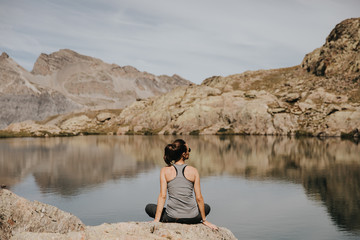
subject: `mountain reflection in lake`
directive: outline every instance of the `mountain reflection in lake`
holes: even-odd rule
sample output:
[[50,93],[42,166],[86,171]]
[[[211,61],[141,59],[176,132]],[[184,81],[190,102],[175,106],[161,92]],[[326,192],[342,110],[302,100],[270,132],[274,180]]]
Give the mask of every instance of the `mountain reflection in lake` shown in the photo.
[[[314,138],[301,139],[273,137],[247,136],[182,136],[192,149],[189,164],[197,167],[202,177],[203,193],[206,201],[213,206],[211,220],[218,225],[228,227],[238,238],[255,239],[277,239],[281,238],[298,239],[355,239],[360,237],[360,148],[358,144],[333,138],[322,140]],[[88,136],[84,137],[36,139],[29,138],[0,140],[0,184],[4,184],[19,195],[29,199],[42,201],[57,206],[78,216],[87,224],[99,224],[103,222],[128,221],[149,221],[143,209],[147,202],[156,202],[159,189],[159,170],[164,164],[162,157],[164,146],[177,137],[171,136]]]

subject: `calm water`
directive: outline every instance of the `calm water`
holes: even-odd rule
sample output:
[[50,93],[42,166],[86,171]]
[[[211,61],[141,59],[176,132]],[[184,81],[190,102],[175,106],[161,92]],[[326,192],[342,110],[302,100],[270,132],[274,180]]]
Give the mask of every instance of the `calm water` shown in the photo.
[[[315,138],[305,139],[241,136],[228,137],[210,136],[184,136],[192,150],[188,164],[198,167],[201,177],[202,191],[206,202],[213,207],[208,219],[215,224],[229,228],[240,239],[360,239],[360,145],[352,142],[335,139],[320,140]],[[125,221],[150,221],[144,211],[146,203],[156,203],[159,189],[159,170],[164,164],[162,158],[164,145],[176,138],[168,136],[87,136],[85,137],[37,139],[0,139],[0,184],[5,184],[15,193],[28,199],[41,201],[56,206],[77,216],[87,225]]]

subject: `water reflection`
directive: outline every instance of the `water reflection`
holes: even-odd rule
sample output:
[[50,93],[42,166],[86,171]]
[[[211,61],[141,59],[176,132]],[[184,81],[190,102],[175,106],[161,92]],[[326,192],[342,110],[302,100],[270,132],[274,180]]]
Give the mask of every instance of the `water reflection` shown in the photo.
[[[302,139],[271,137],[239,136],[183,136],[192,149],[190,163],[198,168],[201,176],[218,175],[228,175],[244,177],[248,179],[261,180],[271,179],[294,182],[303,185],[309,198],[325,205],[332,219],[341,228],[351,231],[360,231],[360,145],[349,141],[341,141],[337,139],[328,139],[322,140],[314,138]],[[4,139],[0,141],[0,184],[5,184],[11,187],[22,181],[27,175],[33,175],[37,184],[42,192],[53,192],[66,196],[76,195],[84,189],[96,186],[113,179],[134,177],[138,174],[163,165],[162,152],[165,145],[176,137],[169,136],[92,136],[88,137],[38,139]]]

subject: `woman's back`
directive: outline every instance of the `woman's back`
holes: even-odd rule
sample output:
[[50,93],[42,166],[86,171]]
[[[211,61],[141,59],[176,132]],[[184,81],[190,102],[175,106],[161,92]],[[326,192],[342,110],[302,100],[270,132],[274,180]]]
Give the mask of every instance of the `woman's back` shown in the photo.
[[[194,183],[185,177],[184,172],[187,166],[186,164],[179,165],[174,163],[171,167],[175,169],[176,173],[176,177],[167,182],[167,188],[169,196],[166,211],[169,216],[175,218],[192,218],[198,215],[198,207],[193,195],[194,187]],[[173,175],[173,172],[169,171],[167,175]],[[190,172],[191,172],[190,166],[189,168]],[[188,175],[192,175],[189,172]]]
[[[202,222],[205,225],[213,229],[217,229],[217,227],[206,220],[206,215],[208,215],[210,211],[210,206],[204,203],[200,188],[200,177],[196,168],[186,165],[185,160],[189,159],[189,154],[191,150],[188,146],[185,141],[181,139],[177,139],[172,143],[167,145],[164,150],[164,161],[169,166],[161,168],[160,175],[160,191],[157,204],[148,204],[145,209],[146,213],[151,217],[153,217],[155,222],[177,222],[181,223],[194,224]],[[169,193],[167,208],[164,208],[166,200],[167,192]],[[175,161],[175,165],[171,163]],[[195,193],[195,199],[193,193]]]

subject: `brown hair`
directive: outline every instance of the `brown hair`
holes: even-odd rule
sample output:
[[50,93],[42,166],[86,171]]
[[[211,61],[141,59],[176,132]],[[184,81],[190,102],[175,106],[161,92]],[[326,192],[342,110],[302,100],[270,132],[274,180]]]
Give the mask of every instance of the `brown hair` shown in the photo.
[[187,152],[186,142],[185,141],[181,139],[177,139],[171,144],[166,145],[165,149],[164,150],[164,160],[167,165],[170,166],[172,162],[173,161],[177,162],[178,161],[181,159],[183,153],[186,152]]

